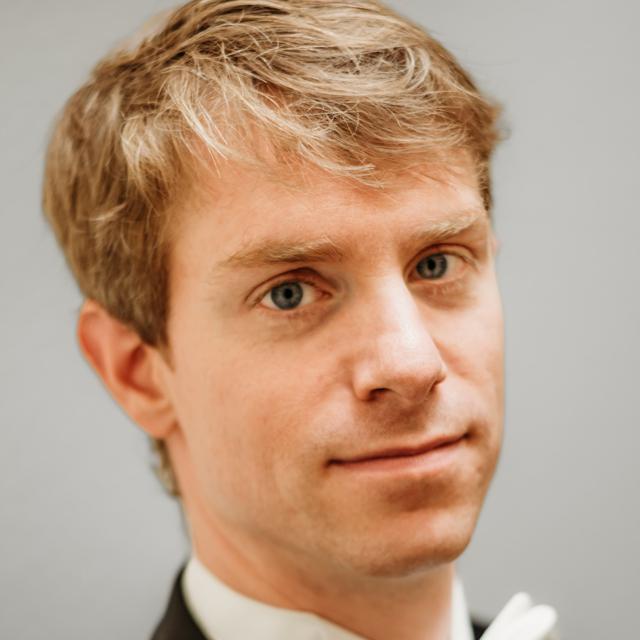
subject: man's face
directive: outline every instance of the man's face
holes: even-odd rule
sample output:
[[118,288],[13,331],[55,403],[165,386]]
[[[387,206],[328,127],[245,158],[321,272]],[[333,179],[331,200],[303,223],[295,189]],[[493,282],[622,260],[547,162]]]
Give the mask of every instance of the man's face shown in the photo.
[[[468,167],[451,174],[431,173],[436,179],[405,181],[382,192],[355,187],[315,170],[298,187],[272,181],[244,170],[228,168],[185,207],[172,256],[169,333],[174,367],[169,378],[183,452],[177,462],[188,509],[199,510],[198,521],[240,544],[251,544],[305,566],[365,575],[402,575],[455,559],[468,545],[499,455],[503,416],[503,329],[501,305],[494,270],[494,240],[473,173]],[[463,438],[453,445],[428,454],[387,456],[417,451],[439,436]]]

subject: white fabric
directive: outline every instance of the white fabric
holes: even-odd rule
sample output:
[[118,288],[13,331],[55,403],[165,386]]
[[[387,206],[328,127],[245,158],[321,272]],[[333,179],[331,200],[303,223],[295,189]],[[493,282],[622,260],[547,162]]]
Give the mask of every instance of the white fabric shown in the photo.
[[556,626],[558,616],[554,608],[547,605],[534,605],[529,594],[521,592],[514,595],[505,606],[482,636],[481,640],[559,640],[559,635]]
[[[281,640],[285,639],[306,640],[363,640],[362,638],[314,614],[271,606],[244,596],[227,586],[202,564],[196,556],[192,555],[183,574],[182,588],[188,608],[204,634],[210,640],[235,640],[239,638],[255,640]],[[474,640],[462,583],[456,574],[453,587],[451,625],[449,640]]]

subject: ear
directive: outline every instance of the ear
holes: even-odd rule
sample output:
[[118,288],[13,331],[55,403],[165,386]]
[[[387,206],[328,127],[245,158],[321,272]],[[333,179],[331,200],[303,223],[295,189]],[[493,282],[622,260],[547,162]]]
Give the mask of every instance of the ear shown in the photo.
[[498,255],[501,247],[501,241],[497,237],[494,231],[492,229],[490,239],[491,252],[494,257]]
[[176,425],[176,418],[168,387],[164,382],[162,367],[168,367],[158,350],[143,342],[136,332],[114,318],[98,303],[90,299],[85,301],[79,313],[76,336],[81,350],[113,397],[130,417],[149,435],[155,438],[165,439]]

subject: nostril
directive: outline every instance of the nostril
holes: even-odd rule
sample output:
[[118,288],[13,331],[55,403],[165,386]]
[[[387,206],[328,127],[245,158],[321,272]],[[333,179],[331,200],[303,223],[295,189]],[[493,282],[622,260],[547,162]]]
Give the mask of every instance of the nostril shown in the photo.
[[370,391],[370,399],[373,400],[381,396],[386,392],[391,391],[387,388],[376,388]]

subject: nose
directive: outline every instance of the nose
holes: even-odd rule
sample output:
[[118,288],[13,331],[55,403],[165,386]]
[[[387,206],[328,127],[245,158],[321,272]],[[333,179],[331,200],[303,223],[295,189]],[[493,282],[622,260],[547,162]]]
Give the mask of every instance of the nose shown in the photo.
[[359,330],[355,331],[353,373],[353,389],[357,398],[364,401],[374,400],[385,396],[410,404],[423,402],[437,385],[444,380],[447,374],[446,365],[429,329],[427,314],[419,305],[404,283],[387,283],[383,289],[373,294],[367,302],[362,304],[359,326]]

